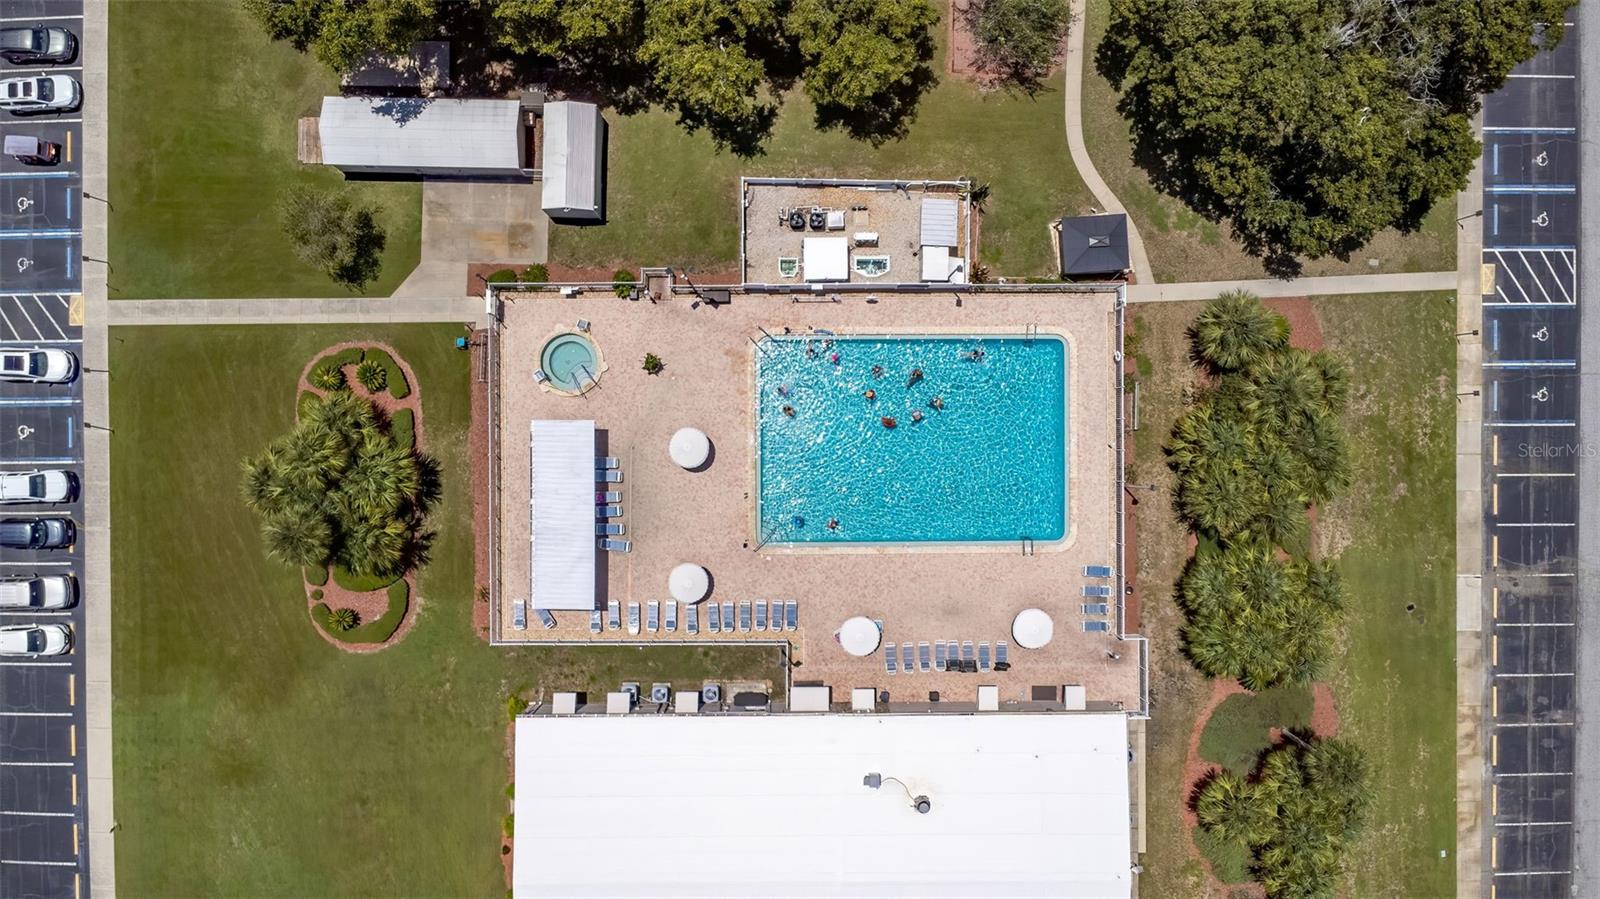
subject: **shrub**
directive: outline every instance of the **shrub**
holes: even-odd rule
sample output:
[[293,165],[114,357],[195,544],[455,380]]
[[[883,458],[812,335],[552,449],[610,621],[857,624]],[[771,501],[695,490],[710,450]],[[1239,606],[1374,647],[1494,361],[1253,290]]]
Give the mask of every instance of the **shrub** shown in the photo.
[[509,268],[505,268],[494,271],[485,279],[490,283],[514,283],[518,281],[518,273],[514,270]]
[[360,346],[346,348],[327,358],[327,364],[334,365],[340,367],[358,364],[365,358],[366,350]]
[[322,397],[317,394],[310,391],[301,391],[297,401],[297,419],[307,416],[307,410],[321,403]]
[[526,268],[522,275],[522,281],[529,283],[544,283],[549,281],[549,273],[546,265],[542,263],[535,263]]
[[347,632],[355,628],[359,623],[359,615],[351,608],[340,608],[329,613],[326,617],[326,621],[330,630],[341,632]]
[[381,363],[374,359],[369,359],[358,366],[356,372],[357,379],[366,390],[371,393],[381,392],[387,384],[387,371]]
[[397,445],[405,449],[413,449],[415,445],[415,429],[413,412],[409,409],[398,409],[392,415],[390,421],[390,432]]
[[397,576],[388,574],[357,574],[340,565],[335,565],[333,569],[332,576],[333,580],[339,587],[354,592],[369,592],[386,587],[397,580]]
[[504,793],[507,798],[515,798],[515,786],[514,782],[509,782],[505,788]]
[[346,377],[341,367],[331,363],[325,363],[314,370],[309,380],[313,387],[327,391],[342,390],[346,385]]
[[310,596],[313,601],[320,602],[324,597],[324,591],[319,588],[314,588],[311,592]]
[[619,268],[613,272],[613,285],[615,294],[619,298],[627,298],[635,284],[634,274],[628,270]]
[[530,703],[521,697],[514,694],[508,697],[506,706],[508,717],[514,720],[526,710]]
[[509,839],[513,837],[514,831],[514,814],[507,814],[503,821],[503,833],[505,837]]
[[307,583],[315,587],[325,586],[329,578],[329,574],[327,566],[312,565],[304,566],[303,575]]
[[380,644],[390,639],[403,621],[409,607],[409,585],[402,579],[389,587],[388,594],[388,605],[383,615],[377,619],[363,623],[358,622],[356,626],[347,631],[338,631],[329,626],[329,608],[320,602],[313,607],[314,618],[323,628],[325,632],[342,642],[354,644]]
[[289,187],[280,199],[278,213],[283,232],[293,246],[297,258],[323,272],[340,284],[357,291],[376,279],[381,267],[381,256],[386,244],[385,230],[377,223],[375,207],[358,203],[347,193],[322,191],[303,185]]
[[391,396],[397,399],[402,399],[409,395],[410,389],[403,372],[400,367],[386,351],[374,347],[367,352],[367,358],[382,365],[385,371],[386,386]]
[[647,353],[644,358],[642,367],[645,372],[652,375],[659,374],[664,368],[664,364],[660,357],[653,353]]

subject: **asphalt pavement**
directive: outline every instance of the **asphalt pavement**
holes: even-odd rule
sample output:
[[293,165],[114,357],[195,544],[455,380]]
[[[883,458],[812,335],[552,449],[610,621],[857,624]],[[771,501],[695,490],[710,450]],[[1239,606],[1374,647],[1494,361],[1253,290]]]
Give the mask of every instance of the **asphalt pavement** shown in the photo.
[[[11,612],[0,614],[0,625],[37,622],[67,622],[73,629],[74,651],[62,657],[0,660],[0,897],[79,897],[88,887],[86,708],[84,657],[84,607],[101,598],[81,594],[77,605],[67,612]],[[0,157],[0,347],[56,347],[79,353],[82,342],[82,118],[76,111],[30,117],[0,113],[0,134],[37,136],[60,146],[58,161],[50,166],[27,166],[8,156]],[[57,468],[83,475],[82,373],[71,384],[50,386],[0,382],[0,469],[11,471]],[[67,28],[82,37],[80,0],[0,0],[0,27],[43,25]],[[69,573],[82,581],[84,564],[80,545],[64,550],[0,550],[0,578]],[[81,496],[66,504],[0,506],[0,517],[64,516],[82,525]],[[0,79],[49,71],[78,77],[82,67],[76,61],[54,67],[0,65]]]
[[1489,675],[1489,894],[1497,899],[1574,895],[1574,851],[1579,691],[1579,467],[1587,452],[1580,428],[1580,359],[1600,350],[1582,340],[1579,265],[1581,160],[1578,68],[1583,36],[1573,23],[1560,44],[1518,67],[1500,90],[1485,98],[1483,116],[1483,472]]

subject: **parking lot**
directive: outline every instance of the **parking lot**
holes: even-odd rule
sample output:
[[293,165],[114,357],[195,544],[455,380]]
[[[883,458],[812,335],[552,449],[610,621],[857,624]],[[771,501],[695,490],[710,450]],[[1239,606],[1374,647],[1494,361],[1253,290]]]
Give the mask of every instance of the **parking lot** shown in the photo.
[[[74,650],[62,657],[0,659],[0,897],[78,897],[87,894],[89,865],[87,838],[83,608],[97,598],[80,595],[76,606],[66,611],[0,612],[0,624],[67,622],[73,629]],[[81,116],[76,112],[19,117],[0,111],[0,134],[34,136],[56,146],[54,165],[26,165],[8,155],[0,157],[0,348],[56,347],[77,353],[81,345],[82,193]],[[0,382],[0,471],[63,468],[82,476],[82,378],[95,375],[81,371],[71,384],[49,386]],[[0,0],[0,28],[38,25],[67,28],[81,38],[81,3],[76,0]],[[68,573],[82,579],[81,548],[55,550],[0,549],[0,578]],[[8,505],[0,517],[62,516],[81,524],[81,496],[58,506]],[[0,79],[48,72],[78,77],[82,66],[76,61],[56,66],[0,64]]]
[[1579,146],[1576,73],[1580,34],[1570,26],[1561,44],[1516,69],[1503,88],[1485,99],[1483,221],[1485,281],[1483,295],[1486,566],[1490,631],[1490,892],[1495,897],[1568,896],[1573,882],[1574,761],[1577,691],[1578,464],[1585,448],[1579,438]]

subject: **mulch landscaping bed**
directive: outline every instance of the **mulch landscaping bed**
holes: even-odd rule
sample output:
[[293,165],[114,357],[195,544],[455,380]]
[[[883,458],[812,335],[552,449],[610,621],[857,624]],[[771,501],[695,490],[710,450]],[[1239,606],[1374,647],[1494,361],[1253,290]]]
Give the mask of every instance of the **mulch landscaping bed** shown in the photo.
[[[296,398],[311,394],[321,398],[328,393],[313,386],[308,379],[323,360],[351,349],[380,350],[387,354],[405,380],[404,396],[397,399],[391,391],[398,385],[392,383],[381,392],[375,394],[366,390],[356,377],[357,362],[342,365],[349,390],[357,396],[368,400],[387,418],[392,419],[397,411],[408,410],[412,416],[415,448],[419,454],[425,451],[426,443],[419,382],[411,366],[392,346],[372,341],[355,341],[336,344],[326,348],[313,357],[302,370]],[[321,586],[304,581],[309,615],[315,615],[314,608],[319,602],[331,609],[350,608],[357,613],[361,624],[378,621],[389,609],[388,588],[357,592],[341,586],[330,576]],[[415,624],[420,603],[414,572],[408,572],[401,577],[409,584],[410,596],[405,615],[399,626],[387,640],[377,643],[353,643],[344,641],[331,634],[318,622],[312,622],[315,629],[327,642],[343,651],[361,654],[377,652],[402,640]],[[321,599],[314,598],[313,591],[320,591]]]
[[[482,595],[490,581],[490,565],[489,558],[490,540],[488,470],[489,435],[487,421],[487,395],[483,385],[474,380],[471,391],[469,432],[466,439],[472,498],[472,520],[474,543],[474,600],[471,625],[482,640],[489,641],[489,605],[486,597]],[[486,333],[481,331],[474,334],[470,342],[472,372],[479,372],[484,364]]]

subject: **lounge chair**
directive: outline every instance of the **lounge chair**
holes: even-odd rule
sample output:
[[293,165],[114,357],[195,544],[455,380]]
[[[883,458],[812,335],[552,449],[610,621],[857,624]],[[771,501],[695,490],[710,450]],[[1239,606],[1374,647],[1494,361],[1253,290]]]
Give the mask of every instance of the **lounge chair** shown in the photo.
[[962,659],[963,663],[969,662],[973,661],[974,653],[974,645],[972,641],[963,641],[962,646]]
[[618,600],[609,600],[607,607],[607,629],[612,631],[620,629],[620,605]]
[[1107,603],[1083,603],[1081,607],[1083,615],[1091,615],[1102,616],[1108,614],[1109,606]]
[[766,600],[755,601],[755,631],[767,631],[768,603]]
[[596,536],[622,536],[625,532],[625,525],[621,523],[596,522]]
[[721,623],[720,606],[717,602],[708,603],[707,629],[709,633],[721,633]]
[[751,620],[752,616],[751,601],[739,601],[739,631],[743,633],[748,633],[751,629]]
[[1102,620],[1087,620],[1082,623],[1082,628],[1084,632],[1093,633],[1105,633],[1109,631],[1109,623]]
[[647,607],[646,628],[649,633],[655,633],[658,629],[660,614],[659,602],[653,600],[647,602]]
[[597,505],[609,504],[622,502],[623,496],[622,491],[600,491],[595,493],[595,501]]
[[628,633],[635,635],[640,634],[640,604],[637,602],[628,602]]
[[589,626],[590,632],[596,634],[601,633],[602,629],[602,617],[603,613],[599,610],[593,610],[591,613]]
[[931,666],[930,653],[930,644],[924,641],[918,643],[918,669],[922,672],[928,672]]
[[785,627],[787,631],[793,631],[797,630],[798,622],[798,605],[796,600],[789,600],[785,602]]
[[601,505],[595,507],[597,518],[605,518],[620,517],[623,513],[622,505]]
[[901,668],[908,673],[914,671],[913,643],[908,642],[901,643]]
[[884,645],[885,674],[893,675],[897,673],[897,662],[894,643],[888,643]]
[[623,473],[619,470],[605,470],[597,469],[595,477],[596,482],[607,483],[621,483],[623,480]]
[[1009,665],[1008,660],[1008,642],[1004,640],[996,641],[995,648],[995,656],[996,666]]
[[1082,595],[1087,598],[1108,598],[1112,596],[1112,587],[1105,585],[1085,585],[1082,589]]
[[1082,572],[1083,576],[1087,578],[1108,579],[1112,577],[1114,572],[1113,567],[1106,565],[1084,565]]
[[668,632],[675,632],[677,628],[677,601],[667,601],[665,605],[664,614],[664,630]]
[[934,661],[934,666],[936,671],[942,672],[946,670],[946,645],[944,640],[936,640],[934,647],[935,654]]
[[736,621],[734,611],[734,605],[733,601],[726,601],[721,604],[722,608],[722,616],[724,624],[724,632],[731,633],[735,631]]
[[631,551],[631,541],[623,539],[601,539],[598,544],[600,549],[607,551],[623,553],[627,553]]
[[699,630],[698,621],[698,607],[695,605],[688,605],[685,611],[685,629],[688,634],[697,634]]
[[618,457],[613,457],[608,456],[604,457],[596,457],[596,469],[617,469],[621,466]]
[[581,332],[589,332],[592,324],[587,320],[581,319],[576,320],[576,327]]
[[542,369],[535,369],[533,373],[533,377],[536,383],[543,383],[547,381],[548,377]]
[[553,615],[550,611],[543,609],[537,609],[536,613],[541,623],[545,629],[553,629],[557,623]]
[[513,603],[513,628],[516,630],[523,630],[527,628],[526,604],[526,600],[522,599],[516,599]]
[[980,671],[989,671],[991,667],[990,660],[990,644],[986,641],[978,643],[978,665]]

